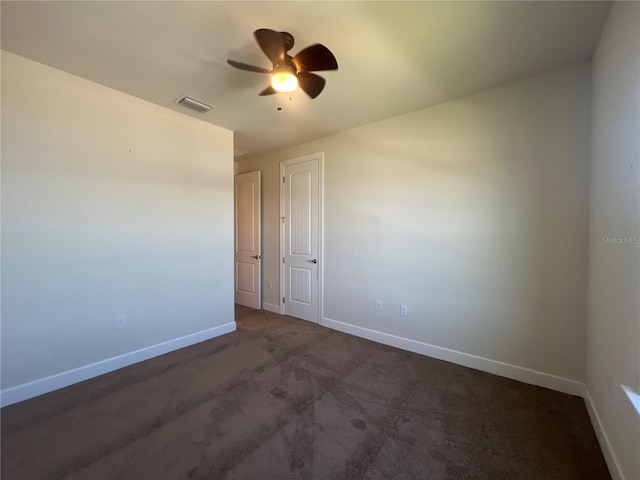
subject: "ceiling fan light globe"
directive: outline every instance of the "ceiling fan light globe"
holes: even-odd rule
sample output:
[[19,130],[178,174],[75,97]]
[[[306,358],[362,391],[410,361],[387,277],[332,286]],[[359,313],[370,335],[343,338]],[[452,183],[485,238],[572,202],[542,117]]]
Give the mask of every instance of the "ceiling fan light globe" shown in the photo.
[[271,82],[273,89],[279,92],[292,92],[296,90],[298,86],[298,80],[296,75],[290,72],[277,72],[273,74]]

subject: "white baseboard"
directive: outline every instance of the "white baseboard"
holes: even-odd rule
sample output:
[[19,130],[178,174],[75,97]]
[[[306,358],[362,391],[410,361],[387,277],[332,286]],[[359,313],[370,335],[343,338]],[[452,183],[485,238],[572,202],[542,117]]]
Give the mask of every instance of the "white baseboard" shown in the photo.
[[608,467],[613,480],[625,480],[625,477],[609,440],[594,403],[587,387],[585,385],[584,394],[584,398],[587,409],[589,415]]
[[582,382],[490,359],[413,340],[333,320],[325,317],[321,320],[321,325],[350,334],[380,343],[427,356],[497,375],[573,395],[584,397],[585,386]]
[[281,313],[279,305],[276,305],[268,303],[263,302],[262,306],[262,310],[263,309],[267,311],[279,314]]
[[237,324],[233,321],[220,326],[201,331],[144,348],[67,371],[5,389],[0,392],[0,406],[6,406],[44,394],[133,364],[176,350],[235,331]]

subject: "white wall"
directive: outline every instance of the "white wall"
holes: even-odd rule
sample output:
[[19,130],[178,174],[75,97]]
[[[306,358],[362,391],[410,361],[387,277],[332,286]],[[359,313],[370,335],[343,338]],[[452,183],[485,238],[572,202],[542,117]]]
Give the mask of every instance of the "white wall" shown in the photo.
[[640,145],[640,4],[635,2],[615,2],[602,34],[593,61],[593,79],[589,270],[587,345],[587,385],[594,406],[617,461],[608,458],[613,471],[621,471],[628,480],[640,480],[640,420],[619,385],[640,385],[640,266]]
[[[233,136],[232,132],[3,51],[2,60],[2,390],[151,346],[233,322]],[[126,328],[115,329],[117,314],[127,315]]]
[[[279,304],[279,161],[318,151],[325,152],[325,318],[579,381],[584,381],[590,118],[590,64],[579,65],[333,135],[319,140],[258,157],[238,159],[240,173],[258,169],[263,170],[264,274],[264,301],[272,306]],[[374,312],[374,299],[384,301],[384,312]],[[409,305],[409,317],[399,316],[400,303]]]

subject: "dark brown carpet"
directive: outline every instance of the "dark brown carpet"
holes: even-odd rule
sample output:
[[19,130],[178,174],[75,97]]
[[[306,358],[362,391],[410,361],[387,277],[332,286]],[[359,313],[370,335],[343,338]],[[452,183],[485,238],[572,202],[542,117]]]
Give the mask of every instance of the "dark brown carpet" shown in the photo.
[[582,399],[380,345],[296,319],[237,307],[238,331],[2,410],[2,480],[57,479],[125,479],[140,480],[187,479],[488,479],[582,480],[610,478]]

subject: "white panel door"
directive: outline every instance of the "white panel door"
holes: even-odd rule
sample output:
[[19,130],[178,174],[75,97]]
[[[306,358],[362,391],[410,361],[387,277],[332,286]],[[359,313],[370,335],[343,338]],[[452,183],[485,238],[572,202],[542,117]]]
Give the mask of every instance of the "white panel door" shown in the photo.
[[235,302],[248,307],[261,309],[261,272],[260,233],[261,229],[260,206],[260,171],[235,176],[234,190],[235,196],[235,253],[234,257],[235,263]]
[[319,203],[320,186],[319,179],[319,160],[317,157],[309,160],[291,164],[284,162],[283,189],[284,255],[284,312],[288,315],[318,323],[319,279],[319,230],[320,226]]

